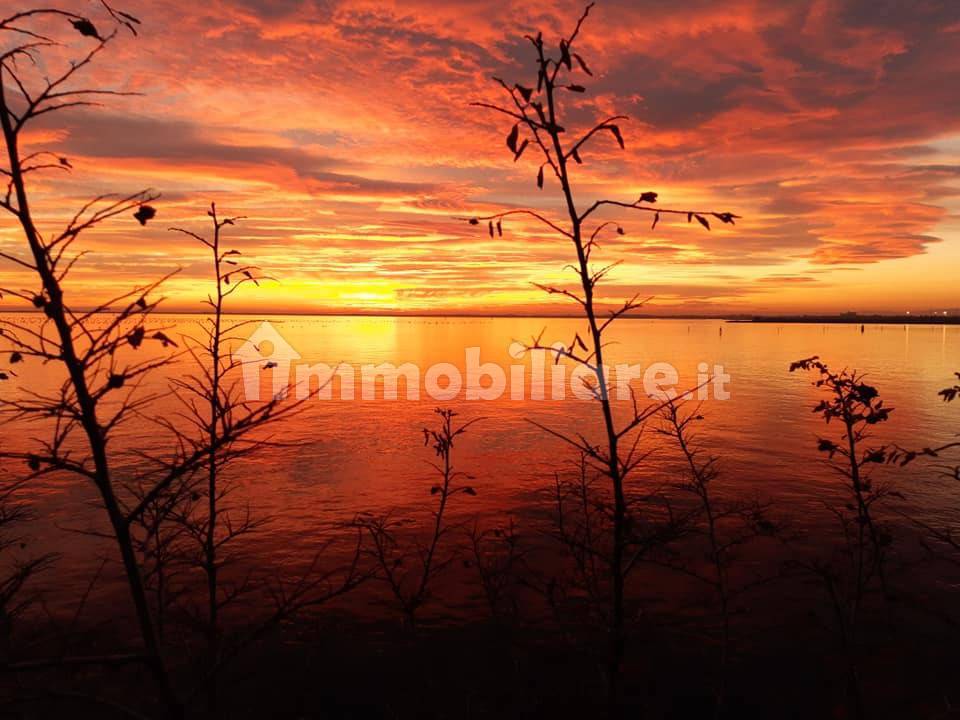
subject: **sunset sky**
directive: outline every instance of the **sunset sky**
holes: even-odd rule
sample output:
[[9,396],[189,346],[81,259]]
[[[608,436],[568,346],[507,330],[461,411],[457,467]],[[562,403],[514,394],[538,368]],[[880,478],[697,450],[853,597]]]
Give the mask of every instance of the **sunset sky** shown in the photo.
[[[168,309],[195,309],[204,295],[205,249],[166,229],[173,224],[206,233],[205,207],[213,200],[224,213],[248,216],[231,234],[235,245],[279,281],[241,294],[236,310],[346,311],[563,312],[571,307],[532,288],[531,282],[569,283],[570,243],[526,222],[508,222],[500,239],[455,218],[527,205],[561,217],[555,182],[538,191],[533,153],[514,164],[503,142],[511,123],[468,103],[500,100],[491,75],[535,85],[534,65],[524,33],[541,29],[552,46],[583,9],[579,2],[368,2],[352,0],[116,1],[143,21],[139,39],[123,33],[86,76],[88,84],[144,93],[106,101],[103,107],[51,115],[29,138],[32,149],[50,149],[71,159],[74,173],[34,181],[35,202],[48,232],[58,227],[91,194],[156,188],[158,217],[143,230],[130,218],[119,218],[82,241],[89,251],[68,285],[71,301],[80,306],[182,266],[182,272],[167,285]],[[584,207],[599,196],[634,201],[641,191],[656,190],[664,207],[733,211],[744,218],[709,233],[694,224],[663,221],[653,232],[646,214],[614,213],[627,232],[602,244],[603,261],[623,260],[600,294],[611,303],[638,292],[653,296],[650,313],[960,310],[960,4],[953,0],[628,1],[599,0],[578,46],[596,76],[577,75],[588,92],[566,105],[571,130],[607,114],[626,113],[624,152],[607,136],[585,153],[575,189]],[[21,253],[24,243],[10,217],[0,220],[0,248]],[[107,26],[101,6],[77,1],[64,6]],[[19,285],[10,264],[0,266],[4,285]],[[67,32],[74,55],[92,42]]]

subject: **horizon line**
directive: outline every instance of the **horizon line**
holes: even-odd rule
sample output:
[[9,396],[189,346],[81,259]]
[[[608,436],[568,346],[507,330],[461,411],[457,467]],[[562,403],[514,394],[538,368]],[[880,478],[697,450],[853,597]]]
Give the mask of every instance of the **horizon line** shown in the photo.
[[[854,324],[864,323],[871,324],[887,322],[905,323],[960,324],[960,315],[919,314],[861,313],[847,311],[834,313],[681,313],[675,314],[653,313],[634,313],[623,315],[618,319],[649,320],[721,320],[729,322],[812,322],[831,323],[844,322]],[[558,313],[437,311],[346,311],[322,310],[314,311],[279,310],[266,312],[246,311],[224,311],[223,316],[251,316],[255,315],[295,317],[450,318],[506,319],[583,319],[583,315]],[[207,316],[211,313],[200,310],[170,310],[156,310],[155,315]],[[0,313],[42,315],[43,311],[33,308],[8,309],[0,307]],[[111,314],[110,310],[100,310],[94,314]]]

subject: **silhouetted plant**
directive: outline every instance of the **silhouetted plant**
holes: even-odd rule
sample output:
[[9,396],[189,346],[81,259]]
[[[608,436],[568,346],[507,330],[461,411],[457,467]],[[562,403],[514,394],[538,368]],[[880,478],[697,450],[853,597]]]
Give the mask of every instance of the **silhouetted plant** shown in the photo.
[[[7,162],[0,172],[8,181],[0,206],[15,219],[24,235],[26,253],[0,252],[0,258],[35,276],[36,289],[0,288],[0,292],[45,315],[39,330],[26,322],[0,319],[0,335],[9,347],[8,363],[27,368],[35,361],[61,366],[66,377],[53,394],[26,389],[21,399],[0,399],[0,407],[8,421],[43,423],[47,436],[34,451],[0,450],[0,457],[24,462],[32,473],[66,473],[79,477],[95,486],[123,565],[143,645],[143,659],[152,672],[164,704],[172,715],[181,716],[183,709],[171,683],[158,638],[156,621],[141,568],[143,544],[135,537],[145,512],[158,506],[179,485],[277,413],[270,402],[221,427],[215,437],[208,434],[192,437],[168,423],[175,436],[172,451],[153,455],[131,450],[141,461],[128,477],[119,477],[114,469],[123,450],[110,442],[117,430],[133,417],[146,415],[154,397],[136,392],[145,374],[171,362],[166,354],[131,363],[123,359],[151,341],[166,349],[178,347],[163,329],[148,328],[147,321],[158,305],[153,295],[162,280],[132,290],[85,311],[68,305],[63,288],[73,267],[83,254],[74,251],[74,244],[84,233],[115,217],[131,215],[142,227],[156,216],[155,195],[147,190],[123,197],[100,196],[83,205],[61,231],[46,235],[37,227],[30,203],[29,178],[45,170],[71,171],[70,159],[45,152],[21,153],[21,140],[38,118],[70,108],[95,104],[96,98],[127,94],[111,90],[74,87],[75,80],[125,27],[135,33],[138,19],[105,5],[112,31],[103,35],[86,17],[58,9],[40,9],[17,13],[0,21],[4,36],[22,38],[22,42],[0,55],[0,117]],[[60,44],[25,25],[32,19],[65,18],[82,37],[94,40],[93,47],[61,72],[35,78],[26,68],[44,66],[45,51]]]
[[658,208],[656,192],[644,192],[634,201],[598,199],[582,208],[574,188],[571,164],[583,164],[587,149],[602,136],[610,135],[622,149],[625,145],[619,124],[626,116],[610,116],[580,134],[573,133],[564,119],[563,97],[573,97],[585,92],[587,88],[571,78],[577,73],[593,76],[586,62],[575,48],[582,26],[593,5],[585,9],[571,34],[560,40],[557,53],[548,52],[542,33],[525,36],[532,46],[537,68],[533,84],[525,85],[494,78],[510,98],[508,107],[479,101],[473,105],[500,113],[514,121],[505,142],[516,162],[530,146],[541,154],[535,182],[541,190],[550,176],[557,181],[565,210],[565,218],[555,220],[534,209],[514,209],[466,219],[472,225],[486,224],[490,237],[503,234],[506,219],[517,216],[529,217],[571,243],[576,256],[577,290],[538,284],[547,294],[564,296],[576,303],[588,325],[586,339],[577,333],[569,345],[558,349],[536,338],[529,348],[546,350],[588,369],[594,381],[587,386],[601,408],[606,443],[600,447],[583,435],[569,436],[550,430],[587,457],[608,478],[612,493],[608,591],[610,647],[608,665],[610,703],[619,703],[621,666],[624,652],[624,590],[628,572],[633,566],[637,543],[643,548],[646,539],[635,543],[640,524],[630,519],[625,483],[642,458],[636,451],[638,429],[657,412],[657,405],[641,409],[635,401],[630,418],[620,425],[615,419],[608,384],[608,369],[604,366],[605,332],[614,321],[643,305],[638,294],[604,317],[595,300],[597,285],[617,264],[594,268],[590,262],[604,232],[626,233],[622,225],[612,221],[598,222],[595,214],[604,209],[621,209],[652,214],[654,228],[663,216],[679,216],[710,229],[710,218],[731,225],[738,217],[728,212],[706,212]]
[[14,481],[3,481],[0,485],[0,640],[0,664],[6,665],[10,659],[12,637],[17,619],[37,600],[37,596],[26,587],[29,581],[40,572],[52,567],[55,556],[48,554],[32,557],[24,552],[28,545],[22,526],[35,518],[35,514],[28,504],[19,498],[22,489],[34,478],[28,477]]
[[[217,655],[203,671],[192,692],[187,696],[187,700],[206,695],[210,711],[215,710],[216,697],[212,709],[210,705],[211,693],[215,692],[220,677],[228,667],[270,632],[297,620],[303,615],[351,592],[374,576],[373,571],[361,567],[364,534],[362,529],[351,523],[341,529],[356,531],[356,540],[346,562],[329,568],[321,562],[329,548],[334,544],[333,540],[325,540],[304,571],[288,575],[279,575],[271,582],[263,581],[262,586],[273,605],[272,610],[248,624],[244,631],[229,639],[229,644],[221,637],[217,647]],[[227,604],[221,599],[221,610]]]
[[[146,588],[153,598],[153,609],[158,638],[162,641],[167,627],[169,610],[177,603],[182,591],[181,576],[188,569],[184,561],[184,551],[183,544],[186,539],[185,528],[175,520],[181,507],[194,491],[192,487],[196,482],[195,473],[191,472],[148,501],[134,522],[133,541],[140,558],[141,570]],[[131,494],[139,503],[152,488],[151,483],[142,483],[129,489]]]
[[554,577],[548,584],[550,605],[556,609],[561,598],[568,603],[570,595],[589,599],[586,611],[599,613],[601,621],[609,623],[607,598],[604,588],[610,572],[608,567],[609,549],[605,544],[610,536],[610,509],[609,494],[595,487],[599,475],[588,462],[586,456],[580,455],[571,478],[566,477],[559,472],[554,473],[555,537],[566,550],[568,557],[573,560],[572,576],[561,583]]
[[842,506],[828,505],[838,522],[842,532],[841,561],[815,561],[807,566],[822,582],[830,598],[839,639],[848,664],[848,688],[852,714],[861,719],[865,714],[858,667],[859,631],[864,604],[870,591],[880,590],[885,598],[887,594],[885,566],[892,539],[889,529],[877,519],[875,508],[884,498],[901,495],[894,489],[872,478],[872,468],[887,462],[893,451],[886,445],[874,448],[866,445],[871,427],[888,419],[892,409],[884,406],[875,387],[864,382],[863,376],[854,371],[834,372],[816,356],[791,363],[790,371],[803,370],[816,372],[819,377],[813,384],[828,394],[813,408],[829,426],[834,420],[842,426],[839,438],[820,437],[817,450],[826,454],[829,466],[842,478],[847,500]]
[[[951,402],[960,396],[960,384],[945,388],[938,393],[943,399],[946,402]],[[960,381],[960,372],[954,374],[958,381]]]
[[[611,624],[610,583],[614,558],[613,547],[616,510],[612,489],[603,470],[596,467],[587,456],[581,455],[568,471],[555,472],[552,493],[553,509],[552,526],[547,532],[563,549],[570,562],[568,567],[560,564],[541,572],[531,563],[525,564],[524,584],[543,598],[562,627],[575,631],[584,620],[609,628]],[[650,490],[625,491],[627,549],[630,554],[623,559],[623,572],[625,577],[644,563],[659,560],[670,544],[685,535],[692,513],[677,513],[663,483]],[[605,655],[600,664],[609,683],[609,658]],[[636,615],[644,614],[638,606]],[[643,522],[637,521],[642,512]]]
[[512,517],[505,527],[501,526],[481,530],[476,522],[470,532],[470,558],[464,561],[465,566],[476,570],[488,612],[493,620],[514,616],[518,613],[515,591],[518,581],[517,575],[525,558],[526,553],[520,544],[520,538]]
[[[898,447],[888,454],[888,462],[895,463],[902,467],[911,463],[920,458],[937,460],[935,467],[941,477],[951,484],[960,482],[960,465],[950,460],[951,453],[960,448],[960,439],[934,447],[925,447],[921,450],[914,450]],[[944,560],[954,565],[960,566],[960,540],[949,526],[936,525],[912,515],[907,515],[908,519],[926,534],[921,541],[931,556]],[[955,385],[937,392],[945,403],[951,403],[960,396],[960,385]],[[960,372],[954,375],[960,380]]]
[[702,453],[693,426],[704,419],[699,405],[684,415],[680,411],[682,400],[669,402],[662,410],[663,425],[657,431],[672,439],[681,453],[688,477],[678,487],[697,498],[696,515],[685,519],[684,529],[687,534],[699,535],[706,539],[706,568],[686,562],[667,562],[668,566],[677,569],[705,584],[715,596],[721,614],[719,672],[715,695],[715,716],[721,716],[726,698],[726,689],[733,644],[731,626],[735,603],[742,593],[766,579],[757,577],[744,584],[731,580],[731,569],[736,560],[736,553],[757,537],[773,535],[778,529],[766,516],[766,507],[756,500],[738,498],[719,500],[714,491],[714,484],[720,474],[717,456]]
[[[953,533],[949,527],[941,528],[935,528],[927,524],[926,528],[930,533],[933,540],[953,551],[947,555],[952,564],[960,565],[960,539]],[[940,469],[942,476],[954,483],[960,483],[960,464],[948,464],[941,465]],[[945,453],[957,450],[960,446],[960,439],[926,451],[926,453],[934,457],[940,457]],[[960,383],[941,390],[939,394],[947,404],[960,397]],[[955,373],[955,377],[960,381],[960,373]]]
[[[44,313],[47,319],[39,330],[10,321],[3,321],[0,332],[14,350],[9,359],[30,359],[61,364],[68,377],[54,395],[28,394],[24,400],[3,400],[2,407],[8,415],[25,420],[52,419],[51,437],[34,453],[1,452],[5,458],[24,460],[34,473],[40,468],[73,473],[93,483],[99,494],[120,553],[137,616],[148,666],[153,672],[164,701],[174,714],[181,712],[164,666],[130,530],[141,509],[127,507],[110,461],[109,436],[114,430],[145,404],[145,398],[134,399],[132,393],[141,378],[166,360],[147,360],[127,365],[120,358],[122,348],[138,348],[147,338],[168,346],[174,343],[161,331],[149,333],[144,322],[156,306],[149,296],[158,283],[138,288],[84,313],[67,305],[62,287],[79,255],[71,252],[73,244],[85,232],[116,216],[132,214],[144,225],[155,212],[150,203],[157,197],[147,191],[119,198],[101,196],[85,204],[58,234],[44,235],[36,225],[29,201],[28,178],[45,170],[71,171],[70,160],[45,152],[21,153],[21,139],[38,118],[64,109],[92,104],[97,97],[125,94],[111,90],[72,87],[72,81],[109,45],[123,24],[133,30],[135,18],[110,12],[111,32],[102,36],[88,18],[58,9],[39,9],[14,14],[0,21],[0,28],[6,36],[15,35],[25,39],[0,56],[0,116],[7,162],[1,173],[9,180],[0,206],[14,217],[23,231],[27,254],[1,253],[0,257],[35,275],[39,287],[31,290],[4,288],[0,291]],[[25,26],[31,19],[65,17],[81,35],[95,40],[93,47],[61,72],[37,79],[23,68],[39,63],[41,54],[59,43]],[[158,493],[180,475],[180,470],[196,458],[183,458],[173,472],[155,482]],[[111,319],[101,328],[90,321],[101,313],[110,313]],[[73,438],[82,434],[87,452],[81,452]],[[126,392],[124,400],[113,399]]]
[[476,489],[460,481],[473,479],[471,475],[455,469],[452,461],[454,441],[479,420],[475,419],[459,425],[453,423],[457,413],[449,409],[435,409],[440,419],[438,428],[423,428],[424,444],[432,449],[439,461],[430,463],[440,480],[430,488],[430,494],[436,498],[437,504],[433,512],[432,528],[426,544],[414,538],[412,547],[400,541],[396,535],[402,524],[389,514],[376,517],[365,514],[359,515],[354,522],[368,534],[371,545],[368,551],[379,569],[379,578],[389,587],[393,600],[410,628],[416,628],[419,611],[432,596],[432,583],[456,558],[456,554],[449,551],[443,541],[456,526],[448,524],[446,517],[449,501],[458,494],[476,496]]
[[269,519],[255,516],[249,505],[239,508],[226,502],[236,488],[228,472],[235,462],[265,448],[284,445],[266,434],[268,427],[299,412],[314,393],[288,403],[285,392],[262,403],[246,401],[238,374],[244,361],[231,354],[231,349],[245,340],[239,333],[257,321],[229,321],[225,318],[226,302],[245,285],[257,285],[267,278],[256,265],[243,260],[241,251],[224,246],[224,231],[243,218],[218,216],[216,205],[212,203],[208,211],[213,233],[208,238],[185,228],[171,228],[198,241],[210,251],[213,289],[204,300],[210,314],[201,321],[202,338],[184,337],[184,344],[195,368],[172,381],[181,410],[161,422],[191,454],[205,449],[206,455],[196,477],[190,479],[172,507],[177,523],[194,545],[185,551],[188,564],[200,570],[205,578],[205,610],[198,621],[206,636],[208,663],[207,705],[211,715],[217,712],[217,674],[211,670],[220,665],[223,639],[222,611],[254,587],[249,576],[239,580],[223,576],[223,569],[237,563],[236,542],[261,528]]

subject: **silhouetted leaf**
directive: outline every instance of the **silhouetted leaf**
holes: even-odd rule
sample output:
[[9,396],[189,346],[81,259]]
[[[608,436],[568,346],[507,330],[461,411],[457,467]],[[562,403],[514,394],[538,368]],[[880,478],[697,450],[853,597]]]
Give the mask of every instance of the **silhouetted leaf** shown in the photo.
[[568,45],[565,40],[560,40],[560,50],[561,54],[560,63],[564,65],[568,70],[572,70],[572,65],[571,58]]
[[532,89],[526,87],[518,84],[516,84],[515,87],[518,92],[523,98],[525,102],[529,103],[533,93]]
[[657,212],[654,217],[653,224],[652,222],[651,230],[655,229],[659,221],[660,217],[660,213],[658,212]]
[[27,464],[30,470],[35,472],[40,470],[40,460],[36,456],[30,455],[27,460]]
[[72,169],[72,165],[69,160],[65,157],[60,157],[59,159],[59,163],[60,165],[69,169]]
[[41,295],[35,295],[32,300],[32,304],[37,308],[42,308],[46,306],[47,302],[45,297]]
[[537,179],[537,184],[538,188],[542,189],[544,184],[544,172],[542,164],[538,170]]
[[469,223],[471,225],[477,225],[479,224],[479,220],[476,218],[470,218]]
[[571,157],[574,159],[577,164],[582,164],[582,160],[577,150],[575,148],[571,153]]
[[706,218],[700,215],[696,215],[695,217],[700,224],[708,230],[710,230],[710,225]]
[[729,212],[725,212],[723,213],[712,213],[714,217],[715,217],[725,224],[735,224],[734,219],[739,217]]
[[641,194],[639,198],[638,202],[656,203],[658,197],[658,193],[651,191],[646,191]]
[[476,496],[477,494],[476,490],[473,487],[467,486],[463,489],[465,493],[472,496]]
[[583,59],[579,54],[574,53],[573,57],[577,62],[583,71],[588,75],[592,76],[593,74],[586,63]]
[[488,221],[488,227],[489,235],[492,239],[494,236],[494,226],[492,221]]
[[819,360],[819,356],[814,356],[790,363],[789,371],[793,372],[800,369],[806,370],[813,366],[814,363]]
[[107,387],[111,389],[118,389],[123,387],[126,379],[124,375],[120,374],[113,373],[108,377]]
[[139,222],[141,226],[145,226],[147,222],[155,217],[157,211],[151,205],[142,204],[132,216]]
[[575,84],[567,85],[567,89],[573,92],[580,93],[584,93],[587,89],[583,86]]
[[877,398],[880,392],[875,387],[862,383],[861,384],[855,385],[854,388],[863,400],[871,400]]
[[818,449],[819,451],[828,453],[831,458],[838,451],[839,447],[833,442],[827,439],[821,438],[818,443]]
[[625,149],[625,144],[620,130],[617,125],[608,125],[607,127],[616,139],[621,149]]
[[499,219],[496,224],[497,235],[501,238],[503,234],[501,221]]
[[172,347],[177,347],[177,343],[170,339],[166,334],[161,331],[156,331],[151,337],[156,340],[160,341],[163,347],[174,346]]
[[127,340],[131,347],[135,349],[140,347],[145,335],[145,330],[141,325],[127,335]]
[[16,364],[22,362],[23,358],[22,353],[14,351],[10,354],[9,361],[12,364]]
[[73,19],[70,21],[74,28],[82,35],[86,37],[91,37],[101,41],[103,40],[93,23],[83,17],[79,19]]
[[529,141],[525,139],[521,144],[517,150],[515,154],[514,161],[515,162],[521,157],[528,145]]
[[516,155],[517,150],[517,145],[519,137],[519,124],[515,124],[512,128],[506,140],[507,147]]

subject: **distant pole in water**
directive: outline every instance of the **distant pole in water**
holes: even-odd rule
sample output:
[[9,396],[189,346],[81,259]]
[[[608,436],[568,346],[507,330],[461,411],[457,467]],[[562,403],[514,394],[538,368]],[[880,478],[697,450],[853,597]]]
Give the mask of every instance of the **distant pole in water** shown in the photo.
[[722,337],[723,333],[723,329],[722,325],[719,329],[719,336]]
[[863,324],[861,324],[860,328],[860,332],[862,335],[865,331],[865,325]]

